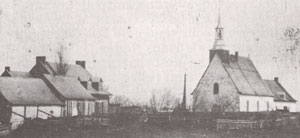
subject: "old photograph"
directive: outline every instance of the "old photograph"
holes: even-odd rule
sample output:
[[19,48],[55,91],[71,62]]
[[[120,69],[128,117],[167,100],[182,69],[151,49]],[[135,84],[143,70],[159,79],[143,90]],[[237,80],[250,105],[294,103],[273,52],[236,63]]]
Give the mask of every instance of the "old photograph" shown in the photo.
[[0,0],[0,137],[7,138],[300,138],[300,0],[295,0]]

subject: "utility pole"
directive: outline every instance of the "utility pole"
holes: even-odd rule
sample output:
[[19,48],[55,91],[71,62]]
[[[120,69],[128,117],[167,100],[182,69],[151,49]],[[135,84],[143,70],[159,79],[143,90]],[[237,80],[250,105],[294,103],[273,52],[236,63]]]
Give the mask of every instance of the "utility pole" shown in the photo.
[[185,72],[184,77],[184,87],[183,94],[182,107],[183,110],[186,110],[186,78],[187,74]]

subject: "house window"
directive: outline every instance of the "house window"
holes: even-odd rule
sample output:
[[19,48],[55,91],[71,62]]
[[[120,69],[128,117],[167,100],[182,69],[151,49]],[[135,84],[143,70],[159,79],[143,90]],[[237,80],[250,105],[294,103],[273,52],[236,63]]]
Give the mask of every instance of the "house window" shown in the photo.
[[214,89],[213,90],[214,94],[219,94],[219,84],[218,83],[214,83]]
[[249,100],[247,100],[246,107],[247,112],[249,112]]
[[259,113],[259,101],[257,101],[257,110]]
[[284,106],[283,109],[285,111],[289,111],[288,107],[286,106]]

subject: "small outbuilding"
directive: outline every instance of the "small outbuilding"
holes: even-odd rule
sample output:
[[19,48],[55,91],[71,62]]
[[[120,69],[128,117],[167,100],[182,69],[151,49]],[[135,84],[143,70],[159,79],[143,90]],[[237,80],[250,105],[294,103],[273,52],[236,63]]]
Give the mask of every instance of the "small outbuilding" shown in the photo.
[[264,80],[267,85],[273,94],[274,96],[274,105],[276,110],[280,110],[292,112],[296,112],[297,109],[296,104],[297,101],[293,98],[281,84],[279,81],[280,80],[276,77],[275,76],[274,80]]

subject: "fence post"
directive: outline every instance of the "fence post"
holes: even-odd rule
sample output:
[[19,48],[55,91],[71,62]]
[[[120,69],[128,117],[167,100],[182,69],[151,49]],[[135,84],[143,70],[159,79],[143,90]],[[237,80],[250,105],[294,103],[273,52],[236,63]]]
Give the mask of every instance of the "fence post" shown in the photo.
[[217,126],[216,130],[217,128],[217,133],[219,130],[218,122],[219,124],[218,120],[216,120],[217,124],[216,128]]

